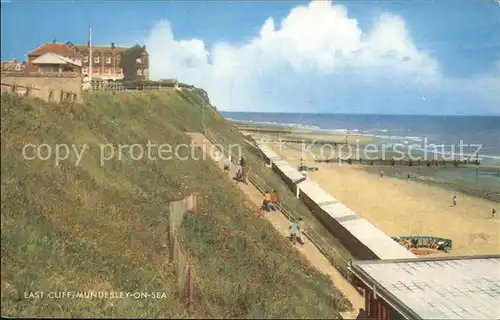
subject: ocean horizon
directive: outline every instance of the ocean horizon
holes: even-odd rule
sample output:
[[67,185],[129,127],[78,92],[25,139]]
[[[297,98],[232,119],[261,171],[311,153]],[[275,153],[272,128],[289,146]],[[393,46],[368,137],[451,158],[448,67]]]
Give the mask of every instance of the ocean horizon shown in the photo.
[[369,136],[374,138],[375,143],[400,143],[413,146],[420,145],[420,151],[432,151],[433,145],[440,146],[438,153],[449,155],[456,154],[460,144],[466,145],[463,149],[463,154],[471,154],[475,152],[480,144],[479,156],[484,163],[500,164],[500,116],[462,116],[452,115],[448,116],[428,115],[337,114],[321,113],[286,113],[256,112],[241,112],[221,111],[222,116],[226,119],[253,123],[268,124],[300,128],[323,133]]

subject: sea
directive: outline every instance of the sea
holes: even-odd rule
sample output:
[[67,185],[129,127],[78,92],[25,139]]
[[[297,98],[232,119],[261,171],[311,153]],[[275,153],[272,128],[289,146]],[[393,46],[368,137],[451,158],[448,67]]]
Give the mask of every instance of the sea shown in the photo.
[[345,134],[367,136],[374,138],[375,143],[386,144],[399,144],[403,146],[410,146],[413,150],[444,155],[450,158],[459,158],[480,159],[483,164],[500,164],[500,116],[436,116],[414,115],[376,115],[289,113],[220,112],[226,119],[244,122],[300,128],[324,134]]

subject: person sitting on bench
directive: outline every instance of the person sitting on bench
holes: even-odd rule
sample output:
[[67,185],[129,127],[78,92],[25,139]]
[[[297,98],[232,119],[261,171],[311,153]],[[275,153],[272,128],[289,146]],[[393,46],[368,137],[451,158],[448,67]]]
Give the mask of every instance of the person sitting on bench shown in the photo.
[[262,204],[261,209],[269,212],[270,210],[271,194],[270,192],[266,192],[264,195],[263,203]]
[[436,244],[436,250],[444,250],[445,245],[445,241],[442,240],[440,241]]

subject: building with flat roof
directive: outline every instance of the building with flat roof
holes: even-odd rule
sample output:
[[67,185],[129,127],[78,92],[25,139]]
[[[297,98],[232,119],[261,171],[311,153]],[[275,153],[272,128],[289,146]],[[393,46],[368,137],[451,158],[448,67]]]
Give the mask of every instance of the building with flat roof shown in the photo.
[[357,286],[363,289],[365,298],[365,309],[371,319],[389,320],[396,319],[500,319],[500,255],[493,256],[447,257],[420,259],[407,259],[351,262],[351,269]]

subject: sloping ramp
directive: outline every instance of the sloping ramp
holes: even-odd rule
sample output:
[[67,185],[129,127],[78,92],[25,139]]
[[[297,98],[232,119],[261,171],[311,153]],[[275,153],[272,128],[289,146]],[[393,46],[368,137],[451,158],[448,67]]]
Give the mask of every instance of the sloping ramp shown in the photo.
[[[328,276],[334,284],[335,288],[342,292],[347,299],[351,302],[354,310],[350,312],[346,312],[342,314],[343,318],[348,319],[354,319],[357,315],[356,311],[360,308],[364,308],[364,299],[359,293],[341,274],[311,241],[306,240],[304,245],[297,245],[296,248],[309,262],[313,266],[322,273]],[[288,229],[290,221],[280,212],[264,212],[263,217],[269,221],[278,232],[284,236],[288,236]],[[208,155],[218,163],[220,169],[223,169],[223,163],[225,158],[220,154],[223,152],[216,150],[212,142],[207,139],[202,133],[185,133],[192,137],[193,142],[202,146],[205,144],[208,150],[214,150],[213,154]],[[238,187],[257,207],[261,206],[263,197],[262,193],[252,184],[237,183]],[[236,173],[236,167],[232,165],[228,174],[228,179],[232,180]]]

